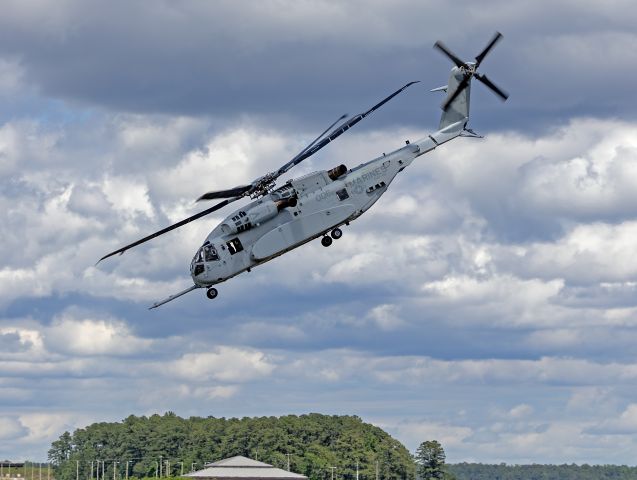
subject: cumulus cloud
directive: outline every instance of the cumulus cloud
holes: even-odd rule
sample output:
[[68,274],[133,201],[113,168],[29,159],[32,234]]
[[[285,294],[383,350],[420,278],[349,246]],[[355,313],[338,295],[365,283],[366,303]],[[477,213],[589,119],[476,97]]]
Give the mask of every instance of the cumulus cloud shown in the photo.
[[91,318],[91,314],[81,316],[70,311],[55,318],[51,326],[47,330],[45,336],[45,342],[49,349],[75,355],[106,355],[113,356],[143,353],[151,344],[150,340],[137,338],[131,333],[127,324],[120,320],[111,318]]
[[25,428],[17,419],[10,417],[0,417],[0,440],[8,440],[19,436],[25,433]]
[[[139,2],[90,3],[64,0],[54,9],[8,1],[0,21],[0,226],[4,236],[0,248],[0,431],[11,431],[19,440],[1,450],[42,453],[60,432],[96,420],[117,420],[131,413],[170,409],[182,414],[264,415],[262,399],[284,391],[267,413],[313,410],[355,413],[388,427],[414,448],[426,436],[441,439],[452,460],[628,462],[634,451],[635,320],[637,311],[634,253],[637,160],[632,89],[635,15],[629,3],[534,2],[481,5],[460,3],[306,2],[273,9],[270,2],[233,3],[159,2],[151,12]],[[187,265],[196,248],[228,209],[94,267],[101,255],[199,211],[193,200],[206,191],[243,184],[287,161],[338,113],[360,111],[411,78],[423,80],[292,173],[296,175],[342,163],[351,167],[426,134],[439,118],[439,97],[425,91],[444,82],[450,65],[429,47],[439,37],[465,59],[475,55],[496,27],[506,36],[484,65],[485,72],[513,94],[503,107],[476,84],[471,124],[486,140],[457,140],[415,161],[370,212],[344,230],[344,237],[327,250],[315,241],[221,286],[221,296],[212,304],[197,292],[150,313],[147,304],[191,285]],[[618,72],[610,90],[605,72]]]
[[212,352],[190,353],[184,355],[173,364],[172,371],[179,377],[195,381],[202,381],[217,380],[235,382],[244,382],[267,377],[274,371],[275,365],[267,355],[260,351],[223,346]]

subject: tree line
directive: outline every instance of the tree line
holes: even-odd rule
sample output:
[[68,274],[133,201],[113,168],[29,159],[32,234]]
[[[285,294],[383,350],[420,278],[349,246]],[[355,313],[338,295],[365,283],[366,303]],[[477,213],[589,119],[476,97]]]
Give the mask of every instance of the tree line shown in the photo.
[[374,480],[377,475],[384,480],[415,480],[415,466],[411,454],[401,443],[379,428],[364,422],[357,416],[333,416],[316,414],[250,418],[180,417],[170,412],[163,415],[131,416],[120,422],[95,423],[87,427],[64,433],[51,446],[48,455],[55,468],[56,480],[97,479],[97,461],[101,464],[99,478],[116,480],[135,477],[179,476],[183,468],[187,473],[193,467],[200,469],[207,463],[240,454],[287,470],[288,460],[290,469],[313,480],[330,480],[333,471],[337,480],[355,480],[357,469],[360,480]]
[[195,469],[201,469],[207,463],[238,455],[251,458],[305,475],[311,480],[334,480],[356,480],[374,480],[507,480],[637,480],[637,467],[607,465],[603,466],[575,465],[495,465],[471,463],[447,464],[442,444],[432,439],[422,442],[413,456],[401,443],[379,428],[363,422],[359,417],[312,414],[297,416],[242,418],[191,417],[186,419],[169,412],[163,415],[131,416],[120,422],[95,423],[87,427],[64,433],[52,444],[48,454],[53,465],[55,480],[130,480],[144,478],[175,477]]
[[447,470],[459,480],[633,480],[637,479],[637,467],[613,465],[577,465],[573,464],[555,465],[543,465],[539,464],[529,465],[521,465],[461,463],[447,465]]

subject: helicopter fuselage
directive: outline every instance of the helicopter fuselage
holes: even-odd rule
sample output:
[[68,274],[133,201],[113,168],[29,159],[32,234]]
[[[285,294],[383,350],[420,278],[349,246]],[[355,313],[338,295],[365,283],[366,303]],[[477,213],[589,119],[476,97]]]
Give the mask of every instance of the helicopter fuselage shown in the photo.
[[[420,140],[348,170],[343,164],[329,171],[317,171],[289,181],[281,187],[233,212],[211,232],[195,255],[191,263],[191,275],[196,287],[211,287],[319,237],[326,237],[331,231],[334,238],[339,238],[334,233],[341,225],[348,224],[364,213],[384,194],[395,177],[417,157],[456,137],[466,121],[462,120]],[[322,244],[330,245],[331,240]]]

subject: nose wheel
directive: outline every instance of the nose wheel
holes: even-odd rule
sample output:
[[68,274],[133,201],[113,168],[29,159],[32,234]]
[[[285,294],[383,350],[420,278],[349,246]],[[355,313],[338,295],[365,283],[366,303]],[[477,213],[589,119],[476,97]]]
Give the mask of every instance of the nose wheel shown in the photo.
[[209,288],[206,293],[207,297],[212,300],[213,299],[215,299],[218,295],[218,290],[215,288]]

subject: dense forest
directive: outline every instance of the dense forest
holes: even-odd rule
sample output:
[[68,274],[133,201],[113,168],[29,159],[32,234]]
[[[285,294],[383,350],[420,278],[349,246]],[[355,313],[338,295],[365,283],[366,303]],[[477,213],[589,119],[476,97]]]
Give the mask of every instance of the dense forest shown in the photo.
[[411,454],[404,446],[381,429],[366,423],[356,416],[331,416],[316,414],[276,417],[241,418],[192,417],[185,419],[168,412],[166,415],[130,416],[121,422],[96,423],[72,433],[66,432],[52,444],[48,457],[55,466],[55,477],[59,480],[88,479],[97,477],[97,461],[103,462],[104,473],[99,475],[104,479],[134,477],[177,476],[192,469],[201,469],[204,464],[240,454],[287,470],[288,457],[291,470],[306,475],[312,480],[329,480],[333,471],[339,480],[354,480],[358,463],[360,480],[372,480],[376,478],[376,468],[382,480],[415,480],[415,467]]
[[[191,417],[186,419],[169,413],[147,417],[130,416],[121,422],[96,423],[72,433],[66,432],[52,444],[49,454],[56,480],[111,480],[123,480],[137,478],[175,477],[192,470],[203,468],[204,464],[237,455],[253,458],[287,470],[288,460],[291,470],[306,475],[311,480],[336,480],[355,480],[357,463],[361,480],[390,480],[637,480],[637,467],[606,465],[602,466],[576,465],[494,465],[470,463],[446,464],[443,447],[434,440],[423,441],[413,457],[401,443],[379,428],[363,422],[357,416],[332,416],[313,414],[297,416],[246,418]],[[38,479],[37,468],[25,468],[24,477]],[[43,480],[49,479],[47,470]],[[98,463],[103,466],[98,474]]]
[[461,463],[462,464],[447,464],[447,470],[458,480],[633,480],[637,479],[637,467],[606,465],[580,465],[507,465],[503,464],[497,465]]

